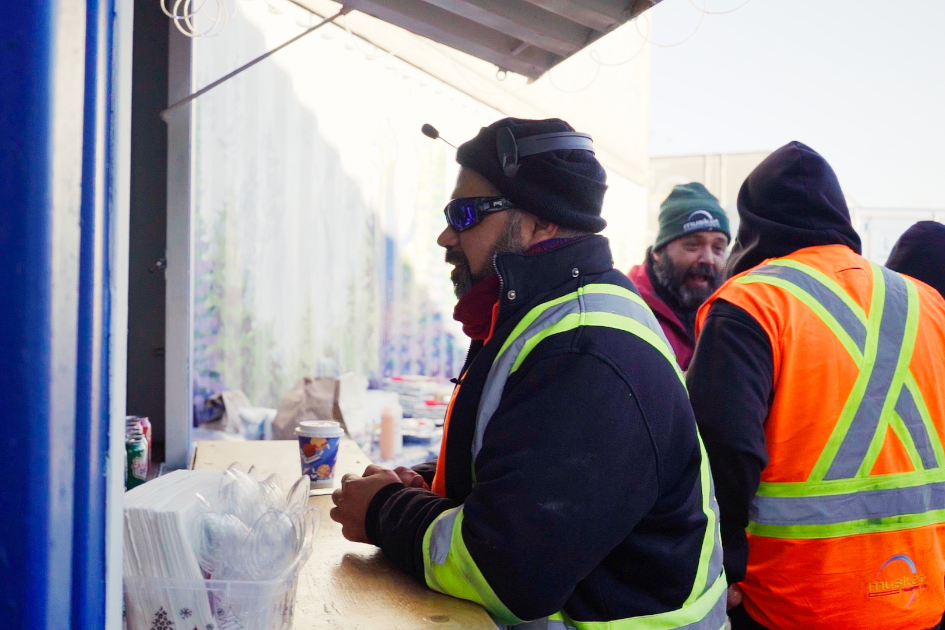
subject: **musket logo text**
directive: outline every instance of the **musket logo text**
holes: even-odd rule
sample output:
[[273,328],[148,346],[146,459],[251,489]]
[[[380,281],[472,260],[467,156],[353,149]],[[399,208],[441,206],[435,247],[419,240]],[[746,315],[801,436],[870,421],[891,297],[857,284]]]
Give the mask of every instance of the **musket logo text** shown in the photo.
[[697,231],[703,231],[721,228],[719,220],[713,217],[708,211],[702,210],[696,210],[688,215],[687,222],[682,225],[684,232]]
[[909,608],[914,602],[917,596],[922,589],[928,588],[927,575],[919,572],[913,559],[906,555],[902,554],[892,556],[884,562],[877,573],[876,580],[868,583],[868,598],[896,598],[903,602],[903,608]]

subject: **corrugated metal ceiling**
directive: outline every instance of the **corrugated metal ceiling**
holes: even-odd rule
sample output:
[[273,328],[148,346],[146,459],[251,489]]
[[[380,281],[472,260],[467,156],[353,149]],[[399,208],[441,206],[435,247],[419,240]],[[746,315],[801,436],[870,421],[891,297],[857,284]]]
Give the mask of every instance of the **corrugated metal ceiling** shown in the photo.
[[345,9],[359,11],[494,64],[501,69],[536,79],[563,60],[655,5],[661,0],[344,0]]

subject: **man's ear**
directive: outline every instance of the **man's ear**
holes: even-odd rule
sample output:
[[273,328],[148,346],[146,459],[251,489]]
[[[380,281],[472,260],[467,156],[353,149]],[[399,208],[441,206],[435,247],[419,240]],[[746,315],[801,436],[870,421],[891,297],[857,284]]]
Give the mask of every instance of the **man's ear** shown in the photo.
[[555,238],[559,229],[557,224],[540,220],[536,216],[531,226],[531,233],[527,239],[526,248],[529,248],[541,242]]
[[664,247],[659,249],[656,249],[651,251],[651,255],[652,255],[654,261],[659,261],[662,256]]

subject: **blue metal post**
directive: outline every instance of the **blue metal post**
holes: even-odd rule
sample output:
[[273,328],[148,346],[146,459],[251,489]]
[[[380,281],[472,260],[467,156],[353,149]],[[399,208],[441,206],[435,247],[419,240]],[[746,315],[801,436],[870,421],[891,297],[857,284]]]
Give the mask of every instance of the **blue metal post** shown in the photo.
[[109,411],[108,346],[109,303],[108,280],[108,192],[110,188],[110,100],[113,2],[109,0],[86,0],[85,106],[83,128],[81,235],[79,270],[78,341],[75,430],[77,449],[75,464],[72,587],[72,626],[74,630],[98,630],[105,626],[105,578],[106,566],[105,545]]
[[[104,415],[108,408],[104,341],[107,330],[106,182],[108,110],[110,4],[104,0],[87,3],[82,0],[25,0],[4,6],[4,27],[0,33],[0,225],[0,527],[0,626],[6,628],[57,629],[102,627],[104,552]],[[91,53],[86,64],[86,23]]]

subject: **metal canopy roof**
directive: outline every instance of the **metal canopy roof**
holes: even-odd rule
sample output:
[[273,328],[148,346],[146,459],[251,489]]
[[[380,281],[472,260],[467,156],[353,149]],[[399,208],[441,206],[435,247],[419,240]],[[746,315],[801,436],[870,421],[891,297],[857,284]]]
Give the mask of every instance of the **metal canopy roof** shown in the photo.
[[661,0],[344,0],[345,9],[356,10],[494,64],[503,70],[515,72],[535,80],[560,62],[656,4]]
[[[649,45],[633,26],[612,22],[608,32],[581,25],[589,34],[583,48],[594,42],[593,48],[610,62],[591,71],[592,61],[584,55],[554,56],[554,63],[564,62],[553,72],[546,72],[552,65],[533,74],[546,73],[539,79],[521,73],[521,68],[511,68],[509,77],[498,76],[496,67],[509,68],[497,59],[502,56],[514,58],[513,52],[522,42],[463,18],[469,27],[491,32],[508,41],[505,52],[492,51],[489,56],[457,49],[453,42],[438,41],[364,12],[353,10],[353,0],[343,6],[338,0],[286,0],[322,19],[334,16],[344,9],[349,11],[336,24],[388,54],[396,57],[507,116],[530,119],[563,118],[577,129],[593,136],[597,158],[607,168],[643,188],[648,184]],[[543,10],[547,15],[568,16],[605,28],[604,6],[612,13],[637,16],[660,0],[635,0],[628,14],[629,0],[490,0],[510,8],[528,6],[534,8],[540,3],[558,12]],[[368,0],[372,2],[397,2],[403,17],[405,0]],[[480,6],[488,0],[448,0]],[[556,73],[569,89],[560,89],[554,81]],[[450,129],[440,126],[440,130],[456,141]],[[414,0],[414,6],[431,5],[420,0]],[[441,121],[431,118],[430,122],[439,127]]]

